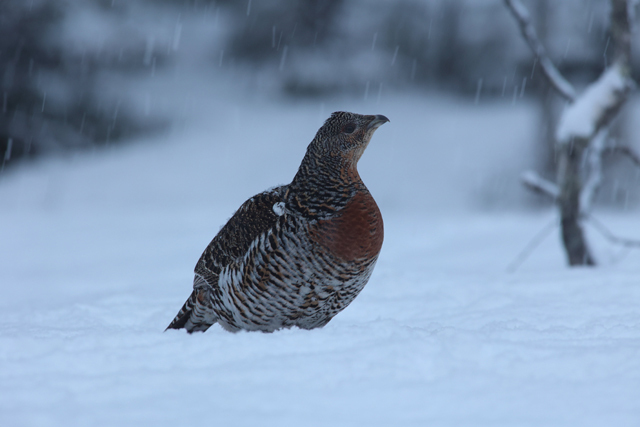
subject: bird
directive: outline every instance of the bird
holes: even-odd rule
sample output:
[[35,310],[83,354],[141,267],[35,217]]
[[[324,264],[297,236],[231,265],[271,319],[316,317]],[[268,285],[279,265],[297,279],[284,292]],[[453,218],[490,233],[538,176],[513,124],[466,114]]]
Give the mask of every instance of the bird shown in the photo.
[[184,328],[189,333],[206,330],[217,322],[224,330],[232,332],[245,331],[269,332],[294,327],[307,330],[325,326],[333,317],[349,305],[367,284],[378,258],[384,238],[384,226],[380,209],[358,173],[357,164],[378,127],[390,120],[383,115],[364,115],[339,111],[333,113],[322,125],[309,145],[298,170],[291,183],[269,189],[252,197],[242,204],[205,249],[194,269],[193,291],[166,330]]

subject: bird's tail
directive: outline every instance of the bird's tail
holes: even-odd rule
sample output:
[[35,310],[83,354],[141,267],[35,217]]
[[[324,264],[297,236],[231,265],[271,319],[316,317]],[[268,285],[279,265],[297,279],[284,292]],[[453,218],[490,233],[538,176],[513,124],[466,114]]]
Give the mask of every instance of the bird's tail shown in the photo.
[[193,291],[171,323],[165,330],[172,329],[186,329],[189,334],[195,331],[206,331],[209,327],[217,322],[211,306],[206,304],[209,300],[207,296],[209,290],[201,288]]

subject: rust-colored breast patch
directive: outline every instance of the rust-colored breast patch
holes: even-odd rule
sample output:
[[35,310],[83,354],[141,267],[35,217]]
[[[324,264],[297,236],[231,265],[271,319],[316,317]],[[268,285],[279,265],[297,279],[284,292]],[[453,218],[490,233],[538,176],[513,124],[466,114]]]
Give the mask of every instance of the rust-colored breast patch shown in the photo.
[[379,254],[384,236],[383,220],[377,205],[371,195],[367,192],[358,192],[345,207],[339,216],[330,220],[322,220],[310,228],[311,239],[327,249],[334,255],[346,262],[374,257]]

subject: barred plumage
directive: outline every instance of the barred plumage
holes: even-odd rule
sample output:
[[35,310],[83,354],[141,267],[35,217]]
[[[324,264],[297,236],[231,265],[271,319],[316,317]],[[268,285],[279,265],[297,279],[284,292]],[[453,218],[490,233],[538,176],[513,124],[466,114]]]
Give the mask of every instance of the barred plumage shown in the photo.
[[296,175],[291,183],[260,193],[245,202],[209,244],[195,267],[194,290],[167,329],[185,328],[188,332],[205,331],[216,322],[228,331],[253,330],[268,332],[293,326],[308,329],[324,326],[353,300],[367,283],[375,265],[383,240],[383,221],[377,205],[357,172],[357,163],[376,129],[388,120],[384,115],[368,116],[336,111],[322,126],[311,143]]

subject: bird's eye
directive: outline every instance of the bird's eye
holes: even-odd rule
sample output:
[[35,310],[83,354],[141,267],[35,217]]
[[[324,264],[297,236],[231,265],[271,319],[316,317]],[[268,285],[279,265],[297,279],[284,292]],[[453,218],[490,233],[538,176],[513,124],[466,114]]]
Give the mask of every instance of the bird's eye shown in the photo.
[[347,123],[343,128],[343,132],[349,134],[355,131],[356,127],[357,126],[353,123]]

